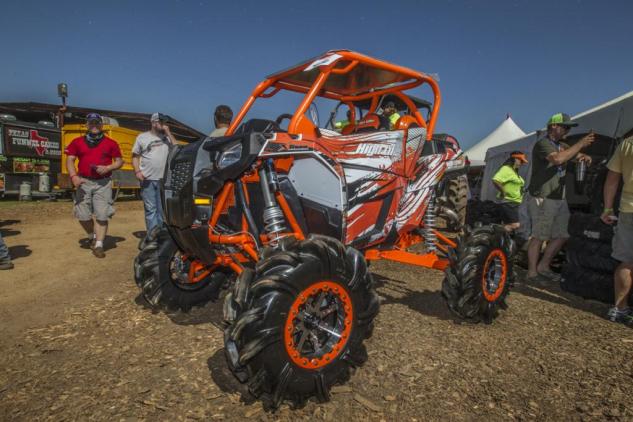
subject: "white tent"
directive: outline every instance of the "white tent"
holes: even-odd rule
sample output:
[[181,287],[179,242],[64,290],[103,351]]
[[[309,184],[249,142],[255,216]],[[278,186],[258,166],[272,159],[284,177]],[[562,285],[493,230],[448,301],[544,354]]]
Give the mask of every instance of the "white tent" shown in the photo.
[[472,166],[484,165],[485,156],[488,149],[501,145],[519,138],[525,136],[525,132],[514,122],[512,118],[508,115],[506,119],[494,130],[488,135],[480,141],[468,149],[465,153],[468,157]]
[[[580,125],[570,131],[569,136],[587,133],[592,129],[598,134],[613,138],[619,138],[633,129],[633,91],[621,96],[589,110],[573,116],[572,120]],[[481,200],[495,200],[496,191],[491,180],[494,173],[508,157],[509,153],[515,150],[525,152],[531,162],[532,145],[545,134],[545,127],[535,132],[532,132],[514,141],[488,149],[485,158],[486,164],[481,191]],[[530,175],[529,171],[532,166],[524,166],[520,171],[527,182]]]

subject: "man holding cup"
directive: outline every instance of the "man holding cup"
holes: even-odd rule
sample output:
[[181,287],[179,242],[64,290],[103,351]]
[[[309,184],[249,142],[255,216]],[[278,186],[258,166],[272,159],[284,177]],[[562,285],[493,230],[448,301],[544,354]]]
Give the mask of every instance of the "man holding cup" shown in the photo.
[[[544,284],[553,281],[558,281],[558,275],[551,271],[550,266],[552,260],[564,245],[569,236],[567,229],[570,213],[567,205],[565,188],[566,168],[568,162],[575,159],[590,164],[592,159],[580,151],[593,143],[596,136],[591,132],[570,147],[562,142],[569,130],[579,124],[571,122],[569,115],[562,113],[557,113],[550,118],[547,124],[547,136],[537,141],[533,147],[532,160],[532,173],[528,190],[530,196],[528,206],[532,226],[531,237],[528,244],[528,281]],[[548,242],[540,261],[539,258],[543,242]]]

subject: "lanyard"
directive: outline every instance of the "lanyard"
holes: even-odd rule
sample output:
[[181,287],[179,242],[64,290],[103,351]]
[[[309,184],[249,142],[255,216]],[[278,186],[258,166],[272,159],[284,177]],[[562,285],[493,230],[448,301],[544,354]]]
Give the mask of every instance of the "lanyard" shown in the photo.
[[[562,178],[563,177],[565,176],[565,167],[562,165],[558,165],[557,168],[557,172],[558,176]],[[553,141],[548,137],[547,139],[551,144],[557,151],[558,152],[560,152],[560,143],[557,143]]]

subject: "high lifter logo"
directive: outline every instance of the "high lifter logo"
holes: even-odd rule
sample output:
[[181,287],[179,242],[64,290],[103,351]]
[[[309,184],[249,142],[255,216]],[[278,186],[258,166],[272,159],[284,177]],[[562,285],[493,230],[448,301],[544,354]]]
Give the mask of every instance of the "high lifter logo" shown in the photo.
[[395,149],[393,144],[369,143],[363,143],[358,145],[355,154],[370,156],[380,155],[385,156],[390,156],[394,154]]

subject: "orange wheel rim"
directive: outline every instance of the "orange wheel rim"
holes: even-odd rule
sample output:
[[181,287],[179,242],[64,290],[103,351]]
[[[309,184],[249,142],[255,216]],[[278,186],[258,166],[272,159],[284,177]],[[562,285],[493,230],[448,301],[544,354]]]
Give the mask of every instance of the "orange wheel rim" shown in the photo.
[[494,249],[489,254],[484,264],[482,274],[482,290],[484,298],[489,302],[494,302],[500,297],[504,290],[507,277],[507,257],[501,249]]
[[284,328],[284,341],[286,350],[293,363],[305,369],[319,369],[329,364],[341,353],[349,339],[353,322],[353,309],[350,296],[346,289],[339,284],[328,281],[321,281],[311,285],[300,293],[290,307]]

